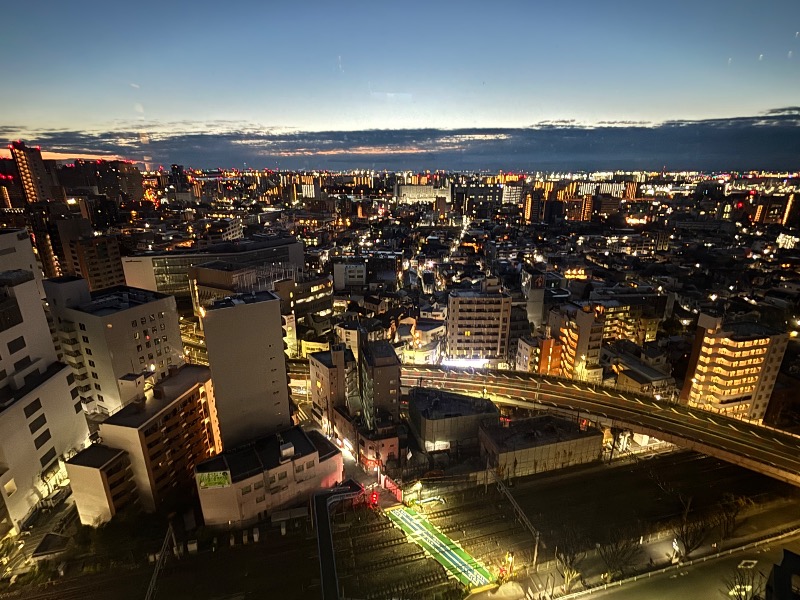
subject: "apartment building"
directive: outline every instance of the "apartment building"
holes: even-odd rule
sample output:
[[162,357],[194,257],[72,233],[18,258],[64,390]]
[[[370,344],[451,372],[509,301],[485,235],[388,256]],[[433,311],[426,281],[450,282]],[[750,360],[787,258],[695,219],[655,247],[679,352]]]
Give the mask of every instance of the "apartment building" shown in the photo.
[[570,303],[550,311],[548,325],[553,337],[557,336],[561,347],[561,357],[560,374],[564,377],[597,383],[602,382],[602,369],[600,365],[600,357],[603,329],[603,321],[597,318],[595,311],[588,305],[580,306]]
[[506,361],[509,345],[510,316],[512,303],[510,295],[500,292],[459,291],[450,291],[448,298],[446,350],[446,357],[453,360],[462,359],[487,361],[490,366],[496,366]]
[[114,236],[94,236],[69,239],[65,244],[66,263],[64,270],[71,274],[84,278],[88,284],[90,291],[94,291],[117,286],[124,286],[126,282],[122,264],[118,241]]
[[[111,449],[124,451],[134,488],[129,490],[131,497],[124,497],[122,487],[112,493],[111,486],[129,475],[113,476],[124,470],[116,459],[104,462],[96,458],[101,453],[91,447],[72,460],[69,469],[82,468],[83,477],[73,485],[82,522],[93,525],[114,514],[122,503],[130,503],[135,499],[144,510],[151,511],[190,492],[193,485],[195,466],[214,455],[221,449],[213,386],[209,368],[197,365],[184,365],[145,393],[143,397],[127,405],[99,425],[99,435],[103,445]],[[108,491],[95,482],[104,478],[108,481]],[[95,473],[89,475],[87,469],[94,469]]]
[[[0,466],[0,537],[12,530],[20,530],[42,500],[52,493],[66,475],[62,460],[85,445],[88,437],[88,427],[84,416],[74,375],[68,366],[58,361],[34,276],[30,271],[13,270],[0,272]],[[6,264],[3,256],[0,265]]]
[[541,337],[523,336],[518,343],[515,364],[516,370],[531,373],[553,376],[561,376],[561,344],[558,339]]
[[365,343],[362,347],[359,357],[360,385],[360,392],[363,409],[363,416],[367,429],[373,429],[378,421],[382,420],[382,415],[388,415],[392,423],[399,423],[400,393],[400,362],[394,349],[388,341],[380,340]]
[[764,416],[788,342],[788,335],[755,322],[724,322],[722,317],[701,313],[698,320],[698,327],[685,382],[681,395],[681,400],[693,406],[739,418],[760,421]]
[[357,410],[360,406],[360,400],[358,394],[359,381],[357,363],[352,351],[341,344],[334,344],[329,351],[314,352],[309,354],[310,386],[310,393],[312,404],[312,414],[327,435],[331,435],[333,431],[333,411],[336,406],[345,406],[352,411]]
[[166,377],[170,368],[182,365],[184,358],[175,299],[159,293],[125,286],[119,286],[90,293],[87,281],[81,278],[66,276],[44,281],[45,292],[56,331],[57,347],[65,362],[71,366],[79,387],[80,397],[86,411],[91,413],[112,414],[142,394],[146,380],[158,381]]

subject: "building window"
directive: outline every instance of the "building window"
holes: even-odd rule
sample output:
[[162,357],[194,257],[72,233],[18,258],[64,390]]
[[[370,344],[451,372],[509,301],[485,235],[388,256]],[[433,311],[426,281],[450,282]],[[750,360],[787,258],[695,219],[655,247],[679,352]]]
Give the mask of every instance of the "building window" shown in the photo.
[[249,485],[242,488],[242,495],[244,495],[249,494],[252,490],[251,486]]
[[140,338],[140,334],[137,330],[134,334],[134,338],[135,340],[139,340]]
[[40,458],[40,463],[43,468],[47,467],[56,457],[56,451],[52,446],[43,457]]
[[7,344],[9,352],[13,354],[26,347],[26,343],[24,339],[24,336],[20,336],[11,341]]
[[136,320],[134,320],[131,322],[132,328],[136,328],[137,324],[138,324]]
[[91,349],[87,348],[86,347],[85,351],[87,355],[92,355],[92,353]]
[[264,487],[264,482],[262,481],[258,481],[253,485],[254,489],[260,489]]
[[31,403],[24,407],[24,413],[26,418],[30,418],[34,414],[41,409],[42,405],[40,399],[37,398]]
[[98,379],[98,376],[96,372],[91,372],[91,375],[93,379]]
[[256,497],[256,503],[260,503],[265,501],[265,495],[261,495]]
[[314,467],[314,462],[313,460],[306,462],[306,468],[310,468],[309,469]]
[[87,344],[90,343],[89,340],[90,339],[86,336],[82,336],[82,341]]
[[142,317],[140,320],[141,325],[146,325],[147,322],[146,317]]
[[287,478],[287,472],[285,471],[278,473],[278,480],[283,480]]
[[269,479],[269,483],[272,484],[274,484],[276,480],[276,479],[275,475],[271,475]]
[[88,360],[88,363],[90,367],[95,367],[95,364],[93,360]]
[[79,401],[74,405],[75,413],[77,414],[81,412],[83,410],[81,401]]
[[17,487],[13,478],[8,481],[8,482],[4,484],[4,492],[7,498],[11,496],[17,491]]
[[301,473],[303,472],[305,467],[304,466],[303,464],[297,464],[295,467],[296,474],[297,473]]
[[34,440],[35,446],[37,450],[41,448],[45,443],[51,439],[51,435],[49,429],[45,429],[45,431],[41,434]]
[[86,327],[85,324],[81,323],[79,323],[79,329],[82,331],[86,331]]

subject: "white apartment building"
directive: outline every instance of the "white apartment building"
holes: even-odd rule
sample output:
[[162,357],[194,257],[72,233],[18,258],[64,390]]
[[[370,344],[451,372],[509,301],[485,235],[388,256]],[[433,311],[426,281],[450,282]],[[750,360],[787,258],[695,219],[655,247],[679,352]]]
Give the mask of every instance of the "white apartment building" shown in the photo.
[[203,321],[207,351],[214,384],[221,437],[225,448],[232,448],[291,426],[288,383],[284,348],[280,300],[274,293],[266,290],[248,294],[239,294],[217,301],[207,308]]
[[39,296],[44,299],[42,267],[35,254],[30,236],[26,229],[0,229],[0,270],[4,271],[17,270],[24,270],[32,273]]
[[205,525],[211,527],[242,527],[258,522],[276,510],[307,503],[312,494],[322,488],[329,488],[344,480],[343,454],[317,430],[305,432],[299,427],[292,427],[275,434],[260,438],[250,444],[224,452],[198,465],[195,470],[197,488]]
[[85,280],[75,277],[68,276],[45,280],[44,285],[47,299],[57,334],[57,344],[64,361],[71,366],[79,386],[80,396],[86,411],[111,415],[133,400],[142,396],[146,380],[158,381],[167,376],[170,368],[182,365],[184,360],[178,317],[174,298],[160,293],[124,286],[110,288],[91,293]]
[[328,351],[322,351],[309,354],[310,386],[310,394],[312,402],[312,414],[327,435],[331,435],[333,431],[333,411],[336,406],[348,406],[351,411],[358,410],[359,406],[347,404],[349,401],[358,402],[358,375],[357,362],[351,350],[339,344],[334,346]]
[[34,276],[30,271],[15,270],[0,272],[0,537],[11,530],[20,530],[39,502],[53,492],[56,486],[66,475],[62,460],[81,448],[87,441],[88,431],[73,373],[69,367],[58,361]]

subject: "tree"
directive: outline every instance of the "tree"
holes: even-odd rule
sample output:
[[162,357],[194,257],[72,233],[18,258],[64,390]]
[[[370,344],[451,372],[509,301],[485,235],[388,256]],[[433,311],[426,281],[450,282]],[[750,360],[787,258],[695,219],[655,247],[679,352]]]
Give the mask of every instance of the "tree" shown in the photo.
[[618,529],[611,531],[609,540],[598,547],[598,551],[601,558],[606,567],[608,575],[608,581],[613,581],[620,578],[624,578],[628,569],[633,565],[636,559],[641,553],[641,547],[636,539],[631,536],[629,532]]
[[728,576],[723,579],[723,588],[719,591],[725,598],[736,600],[762,600],[765,589],[766,577],[754,568],[734,568]]
[[585,542],[573,527],[568,527],[563,532],[561,536],[560,543],[555,550],[556,566],[559,573],[562,577],[564,581],[563,585],[564,593],[569,593],[576,582],[581,579],[582,572],[581,569],[582,563],[585,557]]
[[733,534],[738,524],[737,520],[742,510],[752,505],[752,501],[747,498],[726,493],[717,505],[717,509],[716,521],[719,527],[720,535],[721,539],[729,539]]
[[702,516],[690,519],[691,505],[692,500],[690,497],[687,502],[681,499],[684,508],[680,520],[673,528],[673,534],[675,539],[678,543],[677,551],[681,559],[686,558],[694,551],[698,549],[704,541],[711,527],[710,520]]

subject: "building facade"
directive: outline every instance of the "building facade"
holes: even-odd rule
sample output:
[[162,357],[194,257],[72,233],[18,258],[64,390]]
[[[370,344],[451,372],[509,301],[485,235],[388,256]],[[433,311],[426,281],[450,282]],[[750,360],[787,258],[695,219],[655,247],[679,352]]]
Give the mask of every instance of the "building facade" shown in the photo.
[[154,292],[123,286],[119,286],[90,293],[87,280],[68,276],[46,280],[44,286],[56,332],[58,348],[65,362],[71,366],[79,387],[81,400],[87,412],[112,414],[134,399],[140,397],[146,380],[159,381],[167,376],[170,369],[182,365],[184,358],[175,298]]
[[214,380],[221,435],[225,448],[231,448],[290,427],[292,423],[289,402],[289,392],[279,298],[272,292],[263,291],[250,294],[238,294],[215,302],[207,310],[203,319],[209,362]]
[[451,291],[448,297],[447,322],[447,345],[446,356],[450,359],[483,360],[494,366],[506,361],[508,351],[511,308],[511,298],[507,293],[497,292]]
[[739,322],[725,323],[721,317],[701,313],[686,379],[681,394],[681,400],[693,406],[725,414],[729,416],[759,421],[763,419],[788,344],[788,335],[754,322]]
[[0,473],[0,536],[11,530],[19,531],[40,502],[53,492],[66,475],[62,461],[85,444],[88,438],[88,429],[79,398],[75,377],[70,368],[58,361],[34,276],[29,271],[13,270],[0,273],[0,385],[0,463],[3,467]]

